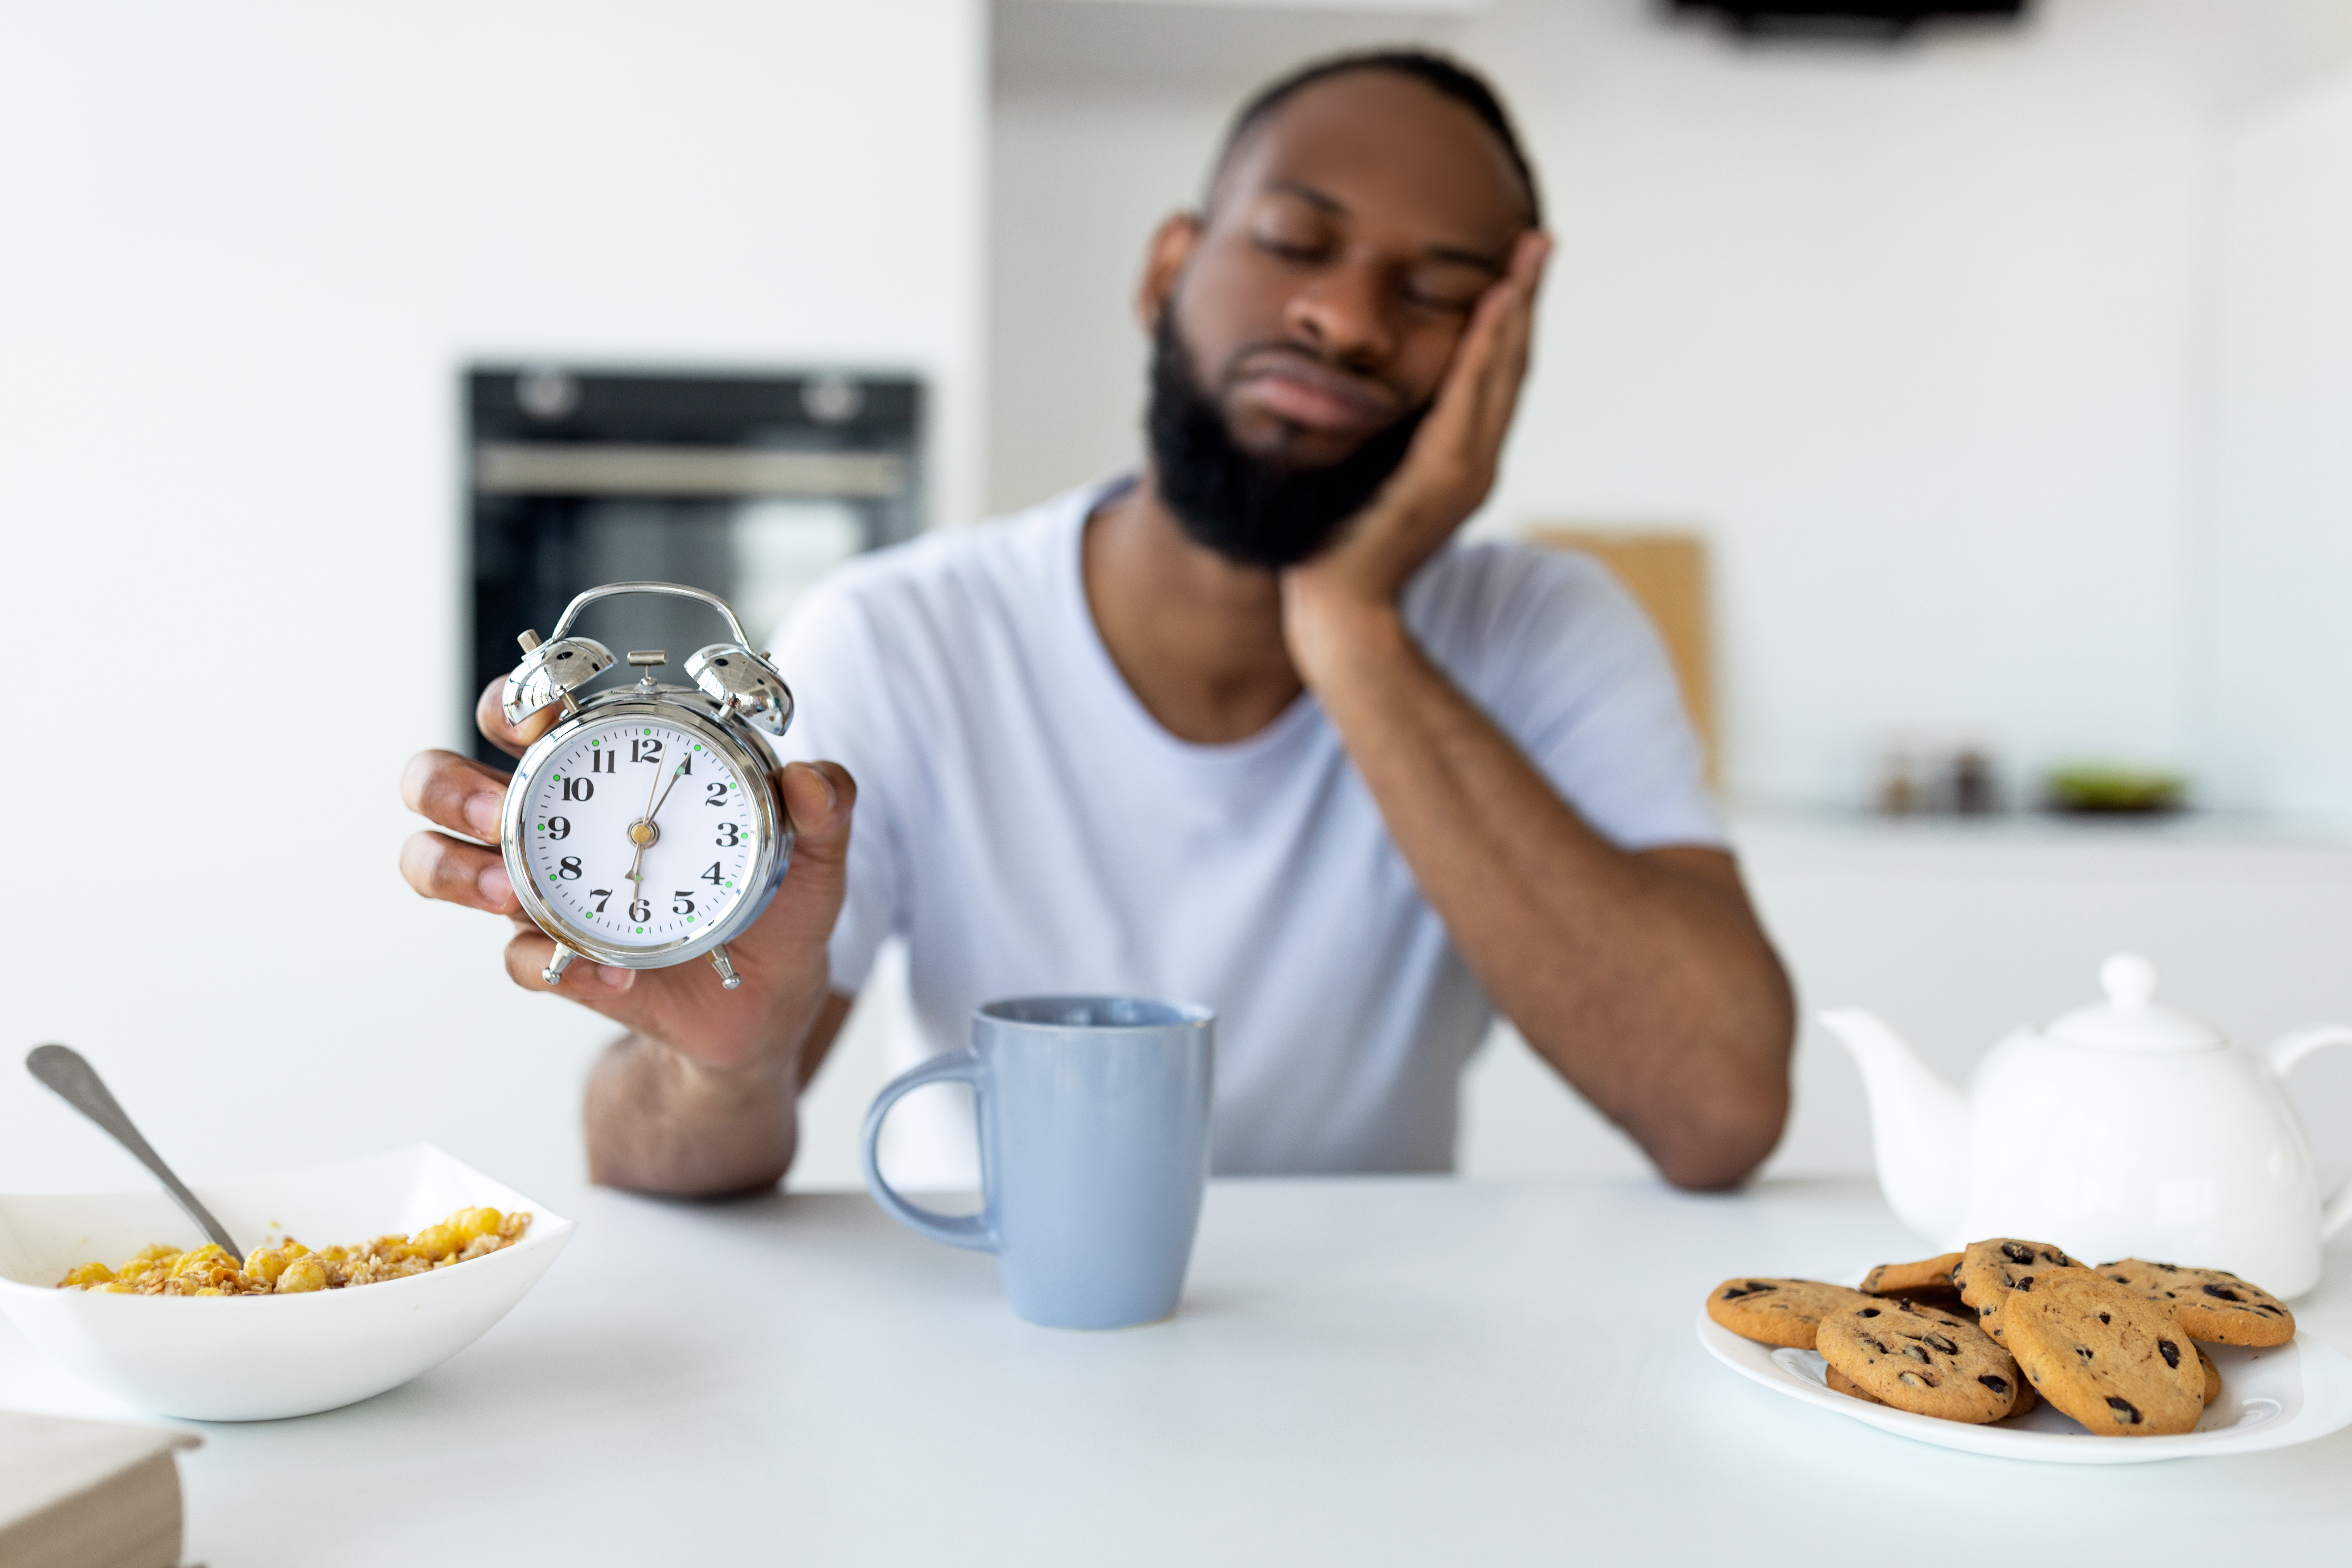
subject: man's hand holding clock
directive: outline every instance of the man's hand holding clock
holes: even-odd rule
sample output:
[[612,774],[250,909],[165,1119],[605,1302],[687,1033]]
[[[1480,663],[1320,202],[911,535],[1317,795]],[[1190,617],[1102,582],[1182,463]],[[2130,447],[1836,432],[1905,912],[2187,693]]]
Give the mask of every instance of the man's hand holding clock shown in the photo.
[[[789,872],[763,913],[728,944],[741,987],[723,991],[702,963],[638,971],[582,961],[565,971],[557,993],[625,1026],[632,1032],[597,1068],[588,1102],[592,1175],[646,1191],[645,1174],[656,1167],[674,1171],[679,1155],[666,1137],[691,1123],[700,1142],[685,1180],[657,1181],[650,1189],[714,1194],[761,1185],[782,1174],[793,1142],[793,1106],[803,1074],[803,1047],[814,1036],[827,1041],[843,1011],[828,991],[827,943],[841,906],[856,786],[846,770],[833,763],[793,763],[776,770],[772,786],[797,835]],[[524,915],[498,847],[501,811],[511,777],[454,752],[434,749],[413,757],[400,782],[404,803],[441,830],[413,834],[400,852],[403,877],[422,896],[508,917],[516,929],[504,952],[507,973],[518,985],[541,992],[556,944]],[[477,723],[494,746],[518,757],[562,718],[552,708],[509,726],[500,708],[501,682],[492,682],[478,704]],[[640,822],[651,826],[664,802],[655,797]]]

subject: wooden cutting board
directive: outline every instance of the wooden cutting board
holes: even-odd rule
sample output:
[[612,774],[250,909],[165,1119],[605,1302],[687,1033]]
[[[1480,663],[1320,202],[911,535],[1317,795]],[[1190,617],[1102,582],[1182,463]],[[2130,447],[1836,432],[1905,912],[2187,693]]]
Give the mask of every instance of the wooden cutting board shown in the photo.
[[1536,526],[1528,531],[1528,542],[1549,547],[1576,550],[1595,557],[1612,572],[1639,603],[1660,635],[1675,671],[1685,708],[1703,747],[1708,784],[1719,784],[1719,752],[1714,679],[1706,544],[1699,534],[1683,531],[1612,529],[1565,524]]

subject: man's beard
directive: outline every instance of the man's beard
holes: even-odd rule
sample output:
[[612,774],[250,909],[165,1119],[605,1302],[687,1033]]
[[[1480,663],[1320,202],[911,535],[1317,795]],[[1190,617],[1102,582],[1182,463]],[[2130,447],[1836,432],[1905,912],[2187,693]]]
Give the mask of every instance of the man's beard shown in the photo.
[[1237,446],[1214,399],[1203,390],[1188,350],[1176,332],[1172,307],[1162,310],[1154,340],[1147,426],[1160,496],[1192,542],[1242,565],[1279,570],[1316,555],[1351,517],[1367,506],[1403,458],[1426,409],[1419,407],[1366,440],[1344,458],[1321,467],[1285,468],[1262,460]]

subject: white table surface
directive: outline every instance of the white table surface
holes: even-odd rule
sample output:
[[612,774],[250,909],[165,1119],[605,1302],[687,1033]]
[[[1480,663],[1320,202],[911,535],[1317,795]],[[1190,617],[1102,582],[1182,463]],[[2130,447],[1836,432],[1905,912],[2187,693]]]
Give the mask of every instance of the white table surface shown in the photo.
[[[2116,1468],[2041,1467],[1948,1452],[1881,1433],[1754,1386],[1706,1357],[1692,1329],[1705,1290],[1732,1272],[1826,1273],[1920,1252],[1864,1184],[1769,1184],[1738,1197],[1686,1197],[1643,1181],[1506,1184],[1417,1178],[1216,1183],[1181,1310],[1170,1323],[1103,1334],[1037,1330],[1011,1316],[989,1260],[900,1231],[861,1195],[780,1196],[725,1206],[669,1205],[594,1190],[541,1194],[582,1227],[539,1289],[478,1343],[421,1380],[362,1405],[299,1421],[201,1426],[207,1446],[184,1457],[189,1559],[216,1568],[321,1563],[1818,1563],[1843,1549],[1980,1566],[1993,1539],[2033,1543],[2026,1561],[2126,1545],[2135,1561],[2342,1561],[2352,1549],[2352,1429],[2302,1447],[2242,1458]],[[0,1405],[118,1417],[130,1414],[65,1379],[0,1323]],[[2336,1247],[2322,1289],[2297,1305],[2305,1331],[2352,1347],[2352,1250]]]

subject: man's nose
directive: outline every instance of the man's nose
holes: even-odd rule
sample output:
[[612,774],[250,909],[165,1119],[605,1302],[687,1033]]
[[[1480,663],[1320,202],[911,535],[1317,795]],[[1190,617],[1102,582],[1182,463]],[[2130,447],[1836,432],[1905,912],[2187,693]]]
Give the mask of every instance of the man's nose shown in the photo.
[[1386,310],[1386,291],[1381,269],[1368,261],[1348,260],[1319,271],[1292,296],[1285,310],[1285,325],[1295,338],[1316,345],[1330,362],[1354,368],[1376,368],[1385,364],[1395,350],[1395,339]]

